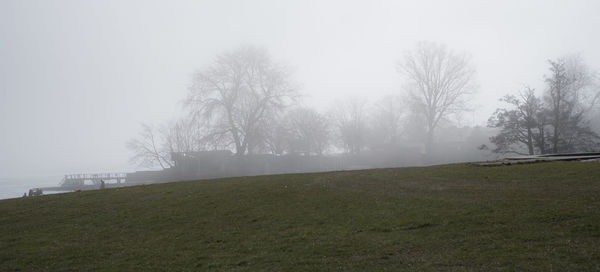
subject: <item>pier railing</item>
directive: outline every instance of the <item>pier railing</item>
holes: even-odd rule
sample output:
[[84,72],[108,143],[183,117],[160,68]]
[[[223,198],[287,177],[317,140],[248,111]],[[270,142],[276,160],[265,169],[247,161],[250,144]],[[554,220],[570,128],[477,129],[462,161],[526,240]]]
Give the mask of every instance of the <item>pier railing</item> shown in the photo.
[[93,184],[98,185],[103,181],[111,180],[115,180],[119,183],[125,181],[127,177],[127,173],[95,173],[91,174],[69,174],[64,176],[61,182],[61,186],[65,187],[70,186],[80,186],[85,184],[85,181],[91,181]]

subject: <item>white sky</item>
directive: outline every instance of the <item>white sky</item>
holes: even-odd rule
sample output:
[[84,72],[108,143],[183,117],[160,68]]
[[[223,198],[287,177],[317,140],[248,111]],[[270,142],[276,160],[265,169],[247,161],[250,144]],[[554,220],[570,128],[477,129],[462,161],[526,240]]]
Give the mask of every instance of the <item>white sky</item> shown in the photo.
[[475,64],[480,91],[473,101],[477,108],[463,123],[467,125],[483,124],[498,105],[497,100],[506,93],[514,93],[527,84],[541,90],[543,75],[547,69],[546,59],[579,52],[593,69],[600,69],[600,1],[280,1],[53,1],[1,0],[0,8],[0,177],[27,176],[84,172],[132,170],[125,142],[137,134],[141,122],[157,124],[178,116],[192,72],[208,65],[216,54],[244,45],[265,46],[275,59],[285,62],[295,68],[295,79],[309,97],[307,104],[323,109],[339,98],[349,95],[367,97],[371,102],[386,94],[398,93],[401,85],[394,63],[420,40],[441,42],[456,51],[470,53]]

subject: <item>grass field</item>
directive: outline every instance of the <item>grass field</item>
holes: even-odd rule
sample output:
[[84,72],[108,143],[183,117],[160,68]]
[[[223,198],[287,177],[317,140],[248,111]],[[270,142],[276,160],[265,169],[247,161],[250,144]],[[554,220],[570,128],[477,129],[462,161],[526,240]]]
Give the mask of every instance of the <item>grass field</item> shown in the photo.
[[555,162],[499,167],[482,167],[466,164],[425,167],[247,177],[151,185],[53,195],[0,201],[0,271],[86,271],[95,270],[118,271],[167,271],[396,271],[400,270],[417,271],[486,271],[503,270],[526,271],[595,271],[600,269],[600,164],[592,162]]

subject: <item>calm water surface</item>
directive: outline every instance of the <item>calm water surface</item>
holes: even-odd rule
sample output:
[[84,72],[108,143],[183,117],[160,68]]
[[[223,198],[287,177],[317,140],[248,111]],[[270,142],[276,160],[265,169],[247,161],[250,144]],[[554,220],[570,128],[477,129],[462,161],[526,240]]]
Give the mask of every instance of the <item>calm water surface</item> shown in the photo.
[[[58,176],[42,176],[23,178],[0,178],[0,199],[3,199],[20,197],[30,189],[38,187],[45,187],[58,186],[60,183],[63,176],[56,175]],[[55,192],[44,192],[44,194],[53,193]]]

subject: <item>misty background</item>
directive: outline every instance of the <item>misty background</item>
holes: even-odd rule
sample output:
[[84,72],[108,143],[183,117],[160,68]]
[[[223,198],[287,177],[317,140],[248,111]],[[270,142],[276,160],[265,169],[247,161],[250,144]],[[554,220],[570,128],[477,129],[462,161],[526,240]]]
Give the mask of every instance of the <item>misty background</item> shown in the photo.
[[458,126],[484,126],[496,108],[501,107],[499,99],[506,94],[516,94],[527,85],[542,91],[549,60],[576,53],[593,69],[600,68],[600,39],[598,35],[600,1],[504,1],[495,3],[476,1],[302,1],[1,1],[0,6],[0,184],[20,184],[27,180],[46,180],[69,173],[89,172],[132,171],[138,168],[129,162],[132,154],[125,144],[139,133],[141,123],[160,124],[184,115],[182,105],[192,81],[193,74],[209,66],[217,55],[247,45],[265,48],[273,60],[291,66],[293,80],[298,83],[303,105],[325,111],[346,97],[359,97],[373,103],[387,95],[401,95],[403,83],[397,69],[397,62],[420,41],[442,42],[450,49],[468,54],[474,67],[478,91],[470,101],[471,110],[458,119]]

